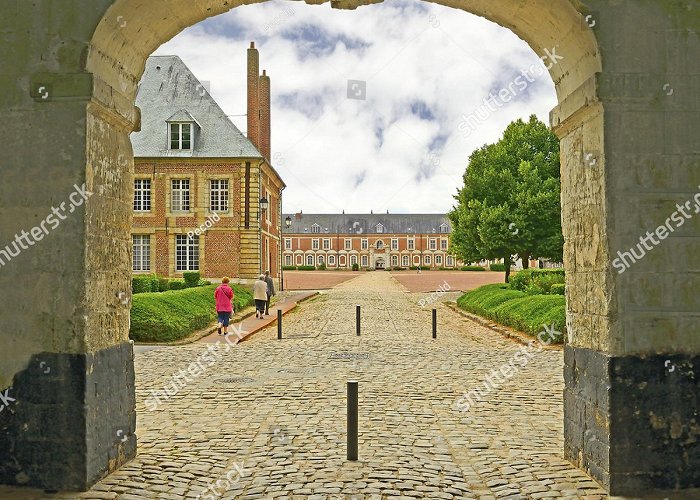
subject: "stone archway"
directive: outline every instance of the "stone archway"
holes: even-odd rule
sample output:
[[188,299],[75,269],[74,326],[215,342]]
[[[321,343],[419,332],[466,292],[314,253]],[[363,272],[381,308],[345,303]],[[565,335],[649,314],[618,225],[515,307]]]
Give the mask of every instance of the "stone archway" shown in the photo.
[[[562,142],[562,200],[567,276],[569,344],[566,349],[565,455],[618,495],[655,488],[691,487],[700,484],[700,452],[695,407],[700,397],[693,377],[699,376],[700,337],[693,334],[700,325],[696,264],[687,274],[674,260],[698,261],[698,226],[687,225],[683,239],[672,239],[640,266],[618,275],[611,266],[617,251],[627,249],[652,225],[662,224],[673,211],[673,204],[691,198],[698,180],[696,122],[698,85],[691,63],[700,59],[697,3],[589,1],[586,11],[578,0],[444,0],[442,4],[477,14],[513,30],[541,56],[554,49],[565,58],[550,69],[560,104],[551,113],[551,123]],[[8,441],[0,453],[0,482],[56,489],[84,489],[134,456],[136,447],[132,348],[128,342],[129,234],[132,161],[129,133],[139,124],[139,112],[134,106],[136,86],[150,53],[184,28],[248,2],[214,0],[154,2],[149,0],[98,0],[59,5],[55,2],[10,3],[0,24],[8,62],[0,93],[8,147],[0,154],[3,176],[0,241],[11,241],[15,235],[36,226],[77,191],[86,197],[72,216],[58,221],[61,231],[42,231],[48,240],[0,267],[0,288],[8,298],[0,303],[3,343],[0,388],[11,387],[20,404],[0,415],[0,426]],[[349,9],[370,1],[338,0],[332,7]],[[668,361],[685,368],[669,375]]]

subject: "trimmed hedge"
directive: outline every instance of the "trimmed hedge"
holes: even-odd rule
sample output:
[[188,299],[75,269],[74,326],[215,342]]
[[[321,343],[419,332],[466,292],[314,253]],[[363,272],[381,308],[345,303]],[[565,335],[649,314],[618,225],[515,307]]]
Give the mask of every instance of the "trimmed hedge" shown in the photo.
[[552,327],[563,334],[554,342],[562,343],[566,325],[565,304],[565,298],[560,295],[528,295],[521,291],[511,289],[508,284],[496,284],[484,286],[468,292],[461,296],[457,301],[459,307],[469,312],[535,336],[544,330],[544,325]]
[[170,280],[170,290],[181,290],[186,288],[186,284],[185,284],[184,280]]
[[[139,342],[169,342],[183,338],[197,330],[205,328],[213,323],[216,319],[215,303],[213,295],[217,285],[189,288],[182,290],[175,290],[159,293],[144,293],[133,297],[133,303],[131,311],[131,323],[130,338]],[[232,285],[235,295],[234,301],[235,309],[239,310],[253,302],[251,291],[243,286]]]
[[470,266],[462,266],[460,269],[460,271],[486,271],[486,269],[484,267],[480,266],[468,265]]
[[552,285],[550,290],[550,294],[555,295],[565,295],[565,284],[556,283]]
[[297,268],[297,266],[283,266],[282,269],[285,270],[296,270]]
[[297,270],[304,271],[312,271],[316,270],[315,266],[303,265],[305,266],[299,266],[298,265]]
[[159,292],[159,279],[154,275],[137,275],[132,277],[132,293],[136,294],[152,292]]
[[489,269],[491,270],[489,271],[505,272],[506,270],[505,265],[503,264],[490,264]]
[[183,278],[185,283],[187,287],[197,287],[201,277],[200,272],[196,271],[191,271],[189,272],[183,272]]
[[565,281],[565,273],[563,269],[527,269],[518,272],[511,276],[510,281],[510,286],[514,289],[522,291],[532,295],[552,294],[551,289],[553,285],[558,284],[564,285]]

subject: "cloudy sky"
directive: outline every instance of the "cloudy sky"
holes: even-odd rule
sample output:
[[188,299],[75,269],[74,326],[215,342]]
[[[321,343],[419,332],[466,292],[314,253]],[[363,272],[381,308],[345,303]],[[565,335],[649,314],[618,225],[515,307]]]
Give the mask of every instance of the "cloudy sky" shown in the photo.
[[[284,192],[284,211],[315,213],[341,212],[444,213],[451,208],[471,151],[485,143],[496,141],[510,121],[535,114],[546,123],[556,100],[553,84],[547,72],[535,78],[508,103],[485,115],[483,99],[507,86],[525,69],[541,64],[532,49],[509,30],[465,12],[420,1],[399,0],[360,8],[355,11],[333,10],[329,4],[311,6],[298,2],[276,1],[241,7],[187,29],[157,50],[156,55],[178,54],[200,80],[210,82],[212,95],[229,116],[246,114],[246,49],[252,40],[260,50],[261,69],[266,69],[272,81],[272,162],[289,187]],[[466,131],[461,118],[482,108],[477,127]],[[246,116],[230,116],[241,131],[246,132]]]

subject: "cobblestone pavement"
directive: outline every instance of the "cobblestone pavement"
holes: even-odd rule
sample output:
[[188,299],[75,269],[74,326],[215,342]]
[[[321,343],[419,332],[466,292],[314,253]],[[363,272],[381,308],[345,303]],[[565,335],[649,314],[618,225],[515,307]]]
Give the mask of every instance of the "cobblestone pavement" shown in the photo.
[[[468,320],[438,303],[438,339],[431,340],[430,309],[416,305],[423,294],[410,294],[386,272],[365,273],[304,304],[284,318],[285,339],[278,342],[274,325],[235,347],[220,346],[212,353],[215,364],[154,410],[149,391],[169,385],[172,375],[207,352],[204,343],[147,352],[136,355],[139,457],[78,498],[204,498],[271,498],[348,499],[413,498],[606,498],[603,490],[591,479],[563,459],[562,351],[549,349],[536,354],[520,372],[466,412],[459,412],[454,406],[460,395],[481,383],[491,370],[507,362],[522,346]],[[359,462],[345,461],[346,380],[359,379],[360,405]],[[362,336],[355,336],[355,304],[362,305]]]

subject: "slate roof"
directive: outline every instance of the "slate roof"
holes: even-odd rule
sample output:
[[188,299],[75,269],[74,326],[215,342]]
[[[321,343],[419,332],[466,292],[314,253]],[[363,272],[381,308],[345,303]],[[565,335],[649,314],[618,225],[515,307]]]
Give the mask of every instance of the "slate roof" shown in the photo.
[[[301,219],[297,219],[294,213],[289,214],[285,213],[282,218],[282,228],[284,234],[312,234],[312,226],[317,223],[320,227],[320,234],[325,234],[328,227],[328,234],[406,234],[411,227],[411,233],[426,234],[432,233],[441,234],[440,226],[447,223],[447,231],[451,231],[451,225],[447,216],[443,214],[309,214],[301,213]],[[287,215],[292,219],[292,226],[287,228],[285,222]],[[383,233],[377,233],[377,224],[381,224],[385,227]]]
[[[144,74],[142,78],[136,100],[136,104],[141,110],[141,131],[132,133],[131,138],[135,157],[195,157],[218,158],[262,158],[261,154],[230,120],[201,83],[178,56],[150,56],[147,61]],[[169,143],[167,121],[189,121],[188,116],[195,120],[194,151],[169,150]]]

